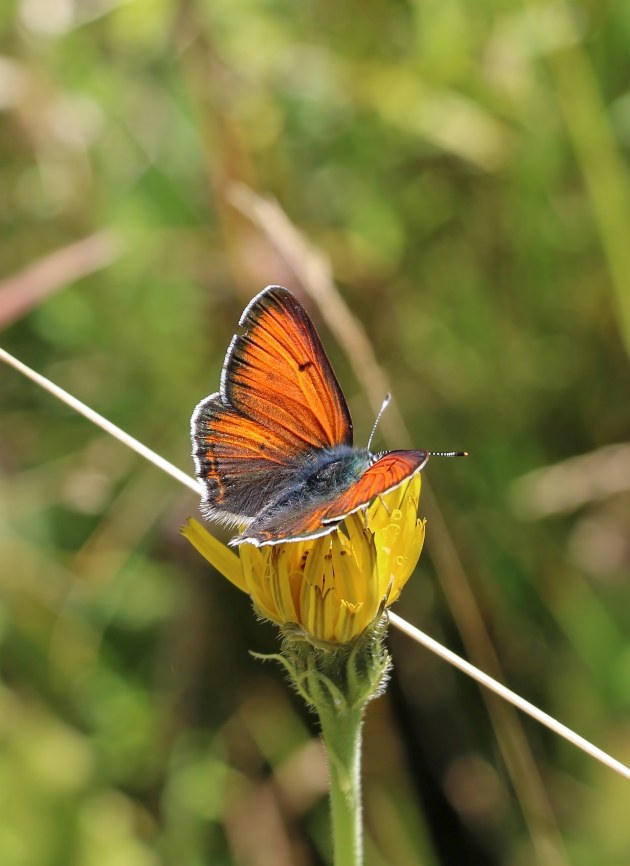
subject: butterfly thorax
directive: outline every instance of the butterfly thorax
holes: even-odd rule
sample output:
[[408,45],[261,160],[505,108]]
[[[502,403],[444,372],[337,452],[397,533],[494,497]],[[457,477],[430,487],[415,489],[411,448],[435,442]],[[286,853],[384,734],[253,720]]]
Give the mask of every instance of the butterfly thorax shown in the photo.
[[297,501],[315,501],[322,497],[328,498],[350,487],[365,471],[371,465],[372,457],[366,449],[356,449],[346,445],[339,445],[331,448],[323,449],[307,457],[297,469],[291,498]]
[[306,489],[314,495],[320,493],[329,495],[333,492],[339,492],[347,488],[359,478],[371,464],[372,460],[370,453],[365,449],[355,449],[346,445],[340,445],[333,448],[320,451],[304,465],[301,472],[302,478]]
[[311,509],[319,504],[329,501],[352,486],[372,464],[374,458],[367,449],[356,449],[346,445],[339,445],[331,448],[323,449],[309,455],[296,465],[295,474],[291,483],[287,483],[282,493],[271,501],[258,517],[273,524],[275,515],[287,516]]

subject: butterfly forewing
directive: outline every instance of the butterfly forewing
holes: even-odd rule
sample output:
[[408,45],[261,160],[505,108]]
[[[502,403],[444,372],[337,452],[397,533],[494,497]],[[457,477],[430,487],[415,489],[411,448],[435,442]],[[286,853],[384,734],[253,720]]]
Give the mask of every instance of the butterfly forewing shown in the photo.
[[323,517],[323,522],[337,521],[367,505],[378,496],[389,492],[421,470],[427,462],[429,455],[425,450],[398,450],[384,453],[349,488],[330,502],[326,513]]
[[235,409],[292,442],[293,447],[303,451],[342,444],[352,445],[352,424],[347,404],[319,338],[306,312],[292,294],[282,287],[273,286],[266,289],[247,307],[240,321],[246,333],[234,337],[227,357],[222,380],[222,393]]

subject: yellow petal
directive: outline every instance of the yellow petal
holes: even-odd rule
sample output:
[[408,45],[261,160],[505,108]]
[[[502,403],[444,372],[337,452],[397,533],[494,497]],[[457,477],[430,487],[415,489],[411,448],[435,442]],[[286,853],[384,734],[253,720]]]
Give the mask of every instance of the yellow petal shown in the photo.
[[240,590],[247,592],[239,557],[212,535],[195,519],[189,518],[181,528],[181,533],[197,550],[203,557]]
[[281,622],[272,594],[272,569],[270,563],[271,548],[257,548],[250,544],[242,544],[239,548],[246,588],[251,597],[255,608],[260,615],[275,622]]
[[[271,594],[278,612],[278,621],[283,622],[300,622],[294,599],[293,588],[295,584],[297,567],[294,557],[297,551],[287,545],[280,545],[272,549],[272,554],[270,562],[271,574]],[[254,587],[251,592],[254,596]]]
[[355,605],[342,601],[340,605],[337,626],[335,632],[335,641],[339,643],[346,643],[350,641],[360,633],[363,629],[357,627],[357,618],[364,606],[362,601]]

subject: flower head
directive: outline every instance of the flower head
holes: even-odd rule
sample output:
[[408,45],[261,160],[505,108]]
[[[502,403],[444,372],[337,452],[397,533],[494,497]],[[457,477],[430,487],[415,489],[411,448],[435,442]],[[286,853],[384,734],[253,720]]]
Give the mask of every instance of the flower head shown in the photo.
[[203,556],[237,586],[249,594],[258,613],[289,631],[299,632],[313,642],[344,644],[359,636],[384,608],[396,601],[415,567],[423,546],[425,521],[417,517],[422,477],[418,473],[410,481],[379,497],[367,509],[347,517],[341,527],[325,537],[258,547],[241,543],[238,556],[221,544],[196,521],[191,519],[182,529],[183,534]]

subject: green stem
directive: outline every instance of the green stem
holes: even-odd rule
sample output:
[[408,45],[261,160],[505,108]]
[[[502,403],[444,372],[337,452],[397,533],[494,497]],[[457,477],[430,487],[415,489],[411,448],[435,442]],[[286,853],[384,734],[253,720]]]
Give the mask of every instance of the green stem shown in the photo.
[[334,866],[363,866],[363,838],[361,796],[361,740],[363,716],[367,704],[384,690],[391,663],[384,641],[388,618],[380,615],[354,642],[343,645],[315,645],[304,639],[296,639],[295,627],[286,628],[281,655],[276,657],[286,669],[296,689],[319,717],[329,765]]
[[320,712],[322,734],[328,757],[330,780],[330,795],[334,860],[334,866],[363,866],[363,840],[361,794],[361,745],[363,706],[359,708],[338,707],[338,712]]

